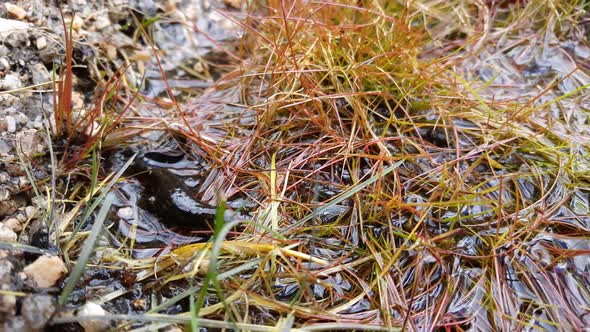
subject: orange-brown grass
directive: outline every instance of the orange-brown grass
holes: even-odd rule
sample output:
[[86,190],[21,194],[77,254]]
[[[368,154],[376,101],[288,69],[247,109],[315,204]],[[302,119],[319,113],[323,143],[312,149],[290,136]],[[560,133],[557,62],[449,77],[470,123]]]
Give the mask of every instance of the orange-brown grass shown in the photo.
[[[589,227],[588,124],[580,119],[588,116],[587,71],[572,54],[555,76],[532,85],[522,77],[527,64],[511,65],[515,55],[505,55],[518,44],[537,49],[550,46],[542,40],[576,37],[583,4],[524,2],[415,1],[404,5],[390,1],[277,1],[254,5],[245,16],[231,17],[247,31],[241,51],[243,61],[201,95],[169,112],[166,119],[127,118],[136,123],[152,121],[188,138],[187,146],[209,161],[211,168],[199,195],[206,200],[244,196],[257,203],[252,220],[229,222],[209,243],[179,247],[156,259],[136,260],[125,257],[123,249],[104,253],[101,264],[139,270],[139,281],[155,277],[161,285],[184,279],[195,287],[137,319],[159,321],[160,326],[175,323],[265,331],[278,326],[306,329],[435,330],[522,330],[527,328],[577,330],[588,324],[588,287],[587,264]],[[184,298],[191,297],[208,304],[180,315],[157,315],[159,310]],[[206,303],[196,294],[205,286]],[[527,39],[521,36],[525,28],[532,29]],[[122,293],[105,294],[107,301]]]

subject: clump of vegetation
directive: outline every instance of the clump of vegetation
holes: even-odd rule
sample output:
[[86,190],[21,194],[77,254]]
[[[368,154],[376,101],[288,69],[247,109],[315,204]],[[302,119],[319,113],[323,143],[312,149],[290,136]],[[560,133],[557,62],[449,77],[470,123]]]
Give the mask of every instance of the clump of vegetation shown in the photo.
[[[210,242],[176,247],[156,258],[133,259],[131,247],[101,248],[100,266],[135,271],[138,279],[156,292],[165,287],[177,289],[177,295],[152,305],[152,309],[137,317],[112,316],[104,319],[150,321],[152,328],[174,324],[259,331],[293,327],[303,330],[413,330],[434,329],[517,330],[527,328],[577,330],[588,324],[589,282],[586,274],[590,215],[588,98],[589,72],[574,49],[589,49],[580,21],[589,15],[581,2],[517,2],[419,1],[405,4],[389,1],[354,1],[332,2],[270,1],[235,19],[247,32],[242,44],[243,60],[211,88],[169,114],[168,129],[187,138],[186,146],[208,161],[211,168],[200,194],[205,199],[246,197],[258,204],[250,219],[217,224]],[[166,315],[162,312],[188,298],[190,305],[185,313]],[[122,291],[100,295],[105,302],[123,295]],[[572,50],[558,45],[559,39],[578,43]]]
[[[100,152],[106,139],[119,125],[121,121],[138,97],[138,92],[131,88],[123,75],[126,68],[122,68],[108,77],[97,77],[100,81],[100,88],[94,93],[93,107],[88,109],[83,105],[73,105],[73,99],[74,57],[73,24],[75,17],[74,12],[67,22],[64,13],[60,11],[64,33],[64,63],[57,69],[58,73],[53,82],[53,109],[50,118],[49,125],[60,156],[60,169],[68,172],[93,155]],[[109,148],[108,144],[104,147]]]

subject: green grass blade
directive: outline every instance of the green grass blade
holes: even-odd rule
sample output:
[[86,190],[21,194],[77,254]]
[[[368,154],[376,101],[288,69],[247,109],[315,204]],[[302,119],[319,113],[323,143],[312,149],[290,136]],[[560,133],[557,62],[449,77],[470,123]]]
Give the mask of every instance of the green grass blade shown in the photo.
[[102,231],[103,225],[113,201],[113,196],[107,196],[91,229],[90,234],[83,247],[77,262],[59,298],[59,304],[63,305],[72,291],[73,291],[78,281],[82,275],[89,259],[94,250],[96,244]]

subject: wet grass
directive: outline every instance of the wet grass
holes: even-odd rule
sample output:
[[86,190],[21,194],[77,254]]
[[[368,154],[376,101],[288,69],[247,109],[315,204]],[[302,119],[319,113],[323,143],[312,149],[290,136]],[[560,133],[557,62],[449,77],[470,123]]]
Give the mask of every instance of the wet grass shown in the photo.
[[[151,307],[139,316],[104,316],[99,319],[119,321],[119,328],[142,330],[178,324],[194,329],[201,327],[262,331],[273,329],[314,330],[526,330],[578,330],[588,325],[589,291],[588,263],[590,227],[589,93],[588,42],[584,37],[588,13],[583,2],[532,1],[470,2],[415,1],[405,5],[390,1],[330,2],[270,1],[243,14],[228,15],[247,31],[240,49],[243,60],[199,96],[154,115],[119,117],[123,127],[112,127],[117,138],[129,128],[166,130],[187,140],[183,147],[204,159],[211,166],[198,195],[207,202],[222,202],[243,196],[257,204],[248,219],[221,223],[218,219],[210,242],[174,247],[155,258],[133,259],[131,240],[114,249],[104,242],[98,244],[99,258],[91,265],[111,270],[132,270],[145,292],[153,292]],[[73,217],[63,222],[62,248],[72,259],[79,250],[83,263],[98,234],[93,230],[72,235]],[[132,289],[118,289],[97,295],[104,304],[125,296]],[[109,181],[105,180],[87,195],[87,202]],[[159,296],[166,287],[179,290],[174,296]],[[182,302],[180,314],[167,312]],[[87,235],[93,239],[80,250]],[[126,320],[145,323],[131,326]]]

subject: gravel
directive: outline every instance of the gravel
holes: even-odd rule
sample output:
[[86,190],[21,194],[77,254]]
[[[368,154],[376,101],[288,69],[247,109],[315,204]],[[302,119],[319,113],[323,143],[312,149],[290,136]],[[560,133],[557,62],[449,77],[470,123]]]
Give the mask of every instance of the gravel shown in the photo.
[[29,295],[23,300],[21,312],[22,317],[26,320],[29,326],[36,329],[42,329],[56,311],[56,301],[54,296],[46,295]]

